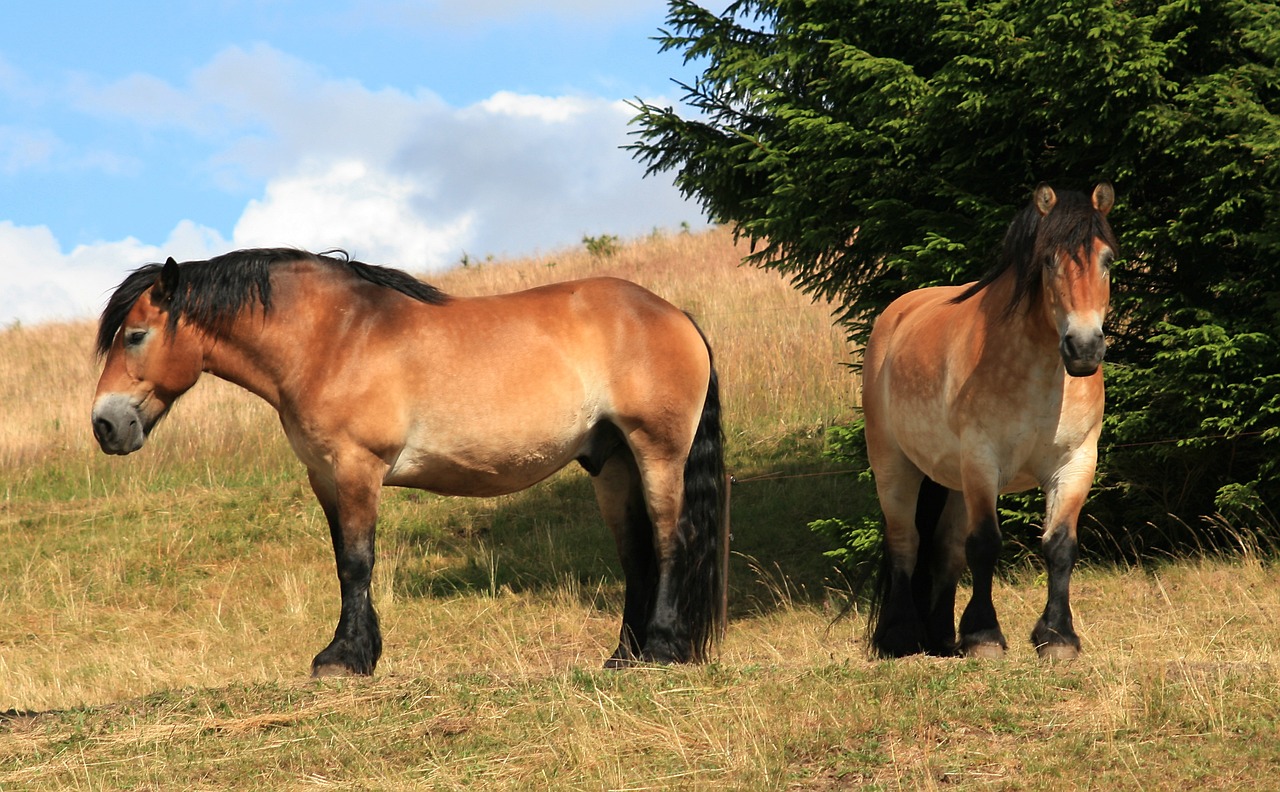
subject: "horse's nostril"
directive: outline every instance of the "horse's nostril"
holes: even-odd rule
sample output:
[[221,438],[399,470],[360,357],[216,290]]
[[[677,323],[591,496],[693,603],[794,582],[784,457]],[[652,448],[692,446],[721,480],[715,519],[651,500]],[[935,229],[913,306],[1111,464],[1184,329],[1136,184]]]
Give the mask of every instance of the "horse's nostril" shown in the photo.
[[100,417],[93,420],[93,429],[95,437],[100,441],[113,437],[114,431],[114,426],[109,420]]

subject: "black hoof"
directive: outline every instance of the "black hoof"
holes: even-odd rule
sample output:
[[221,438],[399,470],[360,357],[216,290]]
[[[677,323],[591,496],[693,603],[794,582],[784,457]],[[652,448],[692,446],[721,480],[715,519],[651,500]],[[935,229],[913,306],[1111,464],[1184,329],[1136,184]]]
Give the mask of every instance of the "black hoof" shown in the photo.
[[905,621],[900,621],[890,624],[881,624],[872,637],[872,651],[875,656],[884,659],[899,658],[922,653],[924,649],[923,636],[919,624]]
[[631,649],[620,644],[611,657],[606,660],[603,667],[607,670],[616,670],[634,667],[642,662],[634,653]]
[[315,678],[338,676],[372,676],[378,659],[367,647],[358,647],[346,642],[336,641],[313,658],[310,675]]
[[1079,637],[1073,632],[1063,633],[1039,624],[1033,631],[1031,639],[1039,657],[1046,660],[1075,660],[1081,652],[1081,643]]
[[659,665],[683,664],[690,662],[689,653],[685,651],[680,651],[670,644],[651,642],[647,645],[641,655],[642,660],[648,664]]
[[644,661],[636,658],[619,658],[611,657],[605,661],[603,668],[606,670],[621,670],[633,668],[645,665]]
[[962,656],[984,659],[998,659],[1002,657],[1007,649],[1007,642],[1000,628],[994,628],[966,634],[962,636],[959,649]]
[[311,677],[314,679],[333,677],[347,677],[372,676],[372,671],[359,671],[354,669],[350,666],[344,664],[326,663],[318,663],[313,661],[311,672]]
[[872,644],[872,655],[880,659],[897,659],[923,653],[923,647],[918,643],[874,640]]
[[689,662],[674,652],[658,647],[645,649],[638,656],[628,649],[620,646],[610,658],[605,661],[604,668],[611,670],[624,669],[642,666],[653,666],[677,664]]
[[959,645],[955,642],[948,642],[937,645],[928,645],[924,647],[924,653],[929,656],[936,657],[953,658],[961,655],[961,650]]

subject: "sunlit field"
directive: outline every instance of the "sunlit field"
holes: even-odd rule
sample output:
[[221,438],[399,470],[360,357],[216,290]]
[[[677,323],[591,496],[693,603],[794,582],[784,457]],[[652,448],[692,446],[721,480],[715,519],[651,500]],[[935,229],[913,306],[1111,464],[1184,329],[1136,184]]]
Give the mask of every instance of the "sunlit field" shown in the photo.
[[575,249],[517,261],[473,261],[431,281],[459,296],[506,291],[602,273],[638,281],[694,315],[712,342],[722,385],[730,469],[741,481],[732,492],[731,624],[714,662],[704,666],[604,672],[600,665],[616,644],[623,592],[611,539],[601,523],[586,473],[572,467],[523,494],[484,500],[455,499],[399,489],[384,494],[374,592],[386,643],[374,678],[314,681],[307,677],[311,657],[327,643],[337,619],[338,592],[327,528],[271,409],[235,387],[207,378],[177,404],[141,452],[123,459],[102,455],[90,435],[88,413],[97,375],[90,322],[0,329],[0,789],[414,789],[418,788],[575,789],[1266,788],[1280,761],[1279,581],[1269,561],[1253,554],[1125,568],[1084,565],[1071,592],[1085,654],[1072,664],[1041,664],[1026,638],[1044,601],[1044,580],[1036,563],[1006,567],[994,593],[1011,649],[1001,662],[919,658],[886,663],[867,659],[857,610],[842,619],[848,584],[830,565],[809,521],[874,508],[838,464],[823,457],[825,428],[854,417],[858,403],[852,353],[825,306],[800,295],[776,274],[738,265],[745,251],[723,230],[621,241],[612,252]]

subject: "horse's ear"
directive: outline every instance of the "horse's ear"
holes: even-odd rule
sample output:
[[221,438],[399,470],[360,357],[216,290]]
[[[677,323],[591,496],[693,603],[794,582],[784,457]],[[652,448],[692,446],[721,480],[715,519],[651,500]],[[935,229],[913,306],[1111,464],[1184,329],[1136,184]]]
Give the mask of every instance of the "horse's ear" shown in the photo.
[[173,257],[169,257],[163,266],[160,275],[152,287],[151,296],[152,303],[158,307],[165,307],[177,290],[179,274],[178,265]]
[[1104,181],[1096,185],[1092,195],[1092,204],[1097,211],[1105,217],[1112,208],[1114,204],[1115,196],[1113,186],[1108,182]]
[[1047,216],[1052,210],[1056,204],[1057,199],[1056,194],[1048,184],[1042,183],[1034,190],[1033,202],[1037,210],[1041,216]]

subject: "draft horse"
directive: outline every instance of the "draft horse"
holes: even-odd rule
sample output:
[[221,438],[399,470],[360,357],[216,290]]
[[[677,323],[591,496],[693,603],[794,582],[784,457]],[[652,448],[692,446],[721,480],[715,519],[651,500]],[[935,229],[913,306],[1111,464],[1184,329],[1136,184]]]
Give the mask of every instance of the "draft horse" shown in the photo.
[[317,255],[289,248],[235,251],[209,260],[145,265],[129,274],[110,297],[99,322],[96,346],[103,368],[92,409],[93,432],[104,453],[124,455],[138,450],[164,415],[205,371],[242,387],[274,406],[330,526],[341,593],[340,615],[332,642],[312,662],[312,675],[372,674],[381,653],[381,634],[370,596],[378,505],[382,486],[414,487],[448,495],[495,496],[528,488],[576,459],[591,475],[600,510],[616,541],[626,584],[620,643],[606,666],[703,661],[719,631],[718,517],[724,476],[718,383],[708,342],[690,317],[637,284],[610,278],[585,279],[499,296],[455,298],[398,270],[356,262],[338,251]]
[[[1106,346],[1103,325],[1109,306],[1109,268],[1119,248],[1107,218],[1115,200],[1111,184],[1101,182],[1088,196],[1040,185],[1007,229],[997,266],[976,283],[919,289],[896,299],[876,320],[865,351],[863,398],[867,448],[884,517],[883,562],[870,625],[872,650],[880,656],[897,657],[922,652],[939,655],[1002,656],[1007,647],[992,599],[992,579],[1002,539],[995,505],[999,494],[1041,487],[1047,496],[1042,548],[1048,571],[1048,600],[1030,638],[1042,659],[1071,659],[1081,650],[1069,602],[1069,580],[1078,555],[1077,520],[1093,480],[1104,405],[1102,363]],[[972,575],[972,595],[955,629],[956,584],[967,566]]]

